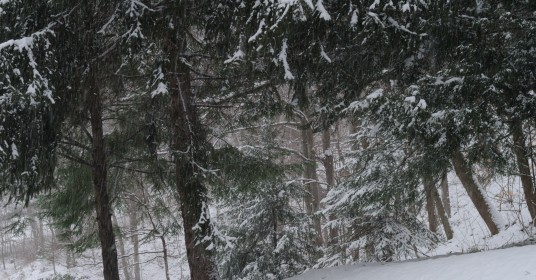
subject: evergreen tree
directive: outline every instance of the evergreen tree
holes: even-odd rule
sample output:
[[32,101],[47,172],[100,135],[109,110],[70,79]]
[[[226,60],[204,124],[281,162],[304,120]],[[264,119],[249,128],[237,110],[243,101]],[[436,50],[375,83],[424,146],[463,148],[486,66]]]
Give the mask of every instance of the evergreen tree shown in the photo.
[[319,253],[318,249],[311,242],[316,236],[313,221],[299,208],[304,192],[299,183],[294,178],[300,171],[299,165],[290,163],[281,164],[288,155],[287,151],[279,148],[277,127],[272,126],[271,122],[267,120],[261,122],[259,130],[253,130],[241,134],[241,143],[234,147],[223,147],[214,154],[218,160],[214,163],[225,164],[214,166],[222,169],[222,175],[215,178],[219,187],[215,189],[222,211],[218,219],[222,221],[219,227],[227,238],[222,238],[224,247],[220,255],[222,278],[230,279],[282,279],[296,274],[312,266]]

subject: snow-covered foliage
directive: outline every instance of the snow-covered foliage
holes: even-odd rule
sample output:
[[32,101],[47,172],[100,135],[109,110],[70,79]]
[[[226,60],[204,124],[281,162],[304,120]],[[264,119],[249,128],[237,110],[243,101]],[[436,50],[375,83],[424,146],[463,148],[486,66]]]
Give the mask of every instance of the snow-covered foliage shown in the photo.
[[54,38],[53,24],[41,19],[38,15],[50,11],[46,1],[37,1],[34,6],[22,1],[8,1],[0,3],[0,25],[4,26],[0,32],[0,68],[2,72],[0,79],[0,171],[3,178],[0,189],[2,193],[18,199],[29,199],[41,185],[51,186],[51,174],[50,163],[54,160],[50,153],[53,148],[55,138],[57,133],[53,124],[54,115],[52,107],[55,103],[54,88],[50,81],[52,73],[55,69],[55,59],[50,41]]
[[337,218],[329,223],[343,229],[340,243],[329,248],[325,257],[319,262],[318,266],[330,266],[336,264],[344,264],[354,261],[387,261],[404,259],[410,256],[415,257],[416,248],[431,249],[438,240],[417,217],[422,201],[420,186],[420,178],[416,168],[420,168],[414,152],[404,147],[401,142],[386,138],[377,132],[372,132],[376,134],[358,137],[358,145],[364,141],[368,141],[366,150],[361,148],[351,153],[352,160],[344,168],[350,171],[352,175],[344,180],[346,181],[330,191],[324,201],[326,205],[324,212],[327,215],[335,215]]
[[232,163],[223,168],[218,181],[220,186],[216,188],[217,207],[221,209],[217,219],[219,228],[225,235],[232,238],[231,242],[222,243],[219,255],[221,265],[220,269],[223,279],[282,279],[301,272],[312,266],[319,253],[311,242],[315,239],[312,220],[301,208],[301,200],[306,194],[303,186],[299,180],[291,179],[298,174],[299,169],[294,164],[277,165],[287,153],[277,145],[278,132],[265,121],[262,129],[259,133],[262,146],[258,146],[246,135],[241,138],[243,142],[238,148],[223,147],[218,151],[220,161],[225,157],[226,164]]
[[[167,260],[176,257],[189,262],[193,274],[230,279],[282,279],[311,268],[343,265],[355,262],[390,262],[435,254],[492,247],[533,235],[533,226],[527,221],[536,217],[534,186],[536,91],[536,7],[532,1],[326,0],[266,0],[172,1],[132,0],[106,1],[0,0],[0,184],[0,195],[27,202],[41,191],[50,190],[38,199],[44,219],[54,235],[81,252],[89,250],[101,242],[105,272],[117,275],[121,268],[140,263],[137,243],[158,244],[157,254],[167,277],[178,275]],[[169,256],[166,245],[183,231],[188,251]],[[23,233],[26,225],[34,230],[35,215],[21,212],[14,228]],[[455,203],[449,203],[448,185],[436,186],[441,183],[456,182]],[[504,188],[489,182],[514,177]],[[450,214],[444,209],[459,202]],[[523,187],[513,192],[515,183]]]
[[218,218],[226,234],[234,238],[231,247],[223,248],[221,256],[221,270],[223,279],[241,279],[245,280],[262,279],[281,279],[301,272],[312,265],[315,255],[315,251],[310,242],[314,237],[311,222],[305,214],[299,212],[296,203],[303,195],[298,185],[286,182],[272,180],[256,184],[249,192],[243,193],[234,191],[232,196],[225,199],[222,205],[222,212]]

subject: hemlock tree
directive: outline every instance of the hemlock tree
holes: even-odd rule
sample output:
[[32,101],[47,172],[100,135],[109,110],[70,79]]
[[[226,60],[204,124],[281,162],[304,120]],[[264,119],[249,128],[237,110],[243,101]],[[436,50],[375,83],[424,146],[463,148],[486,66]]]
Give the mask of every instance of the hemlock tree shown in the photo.
[[219,273],[213,255],[207,248],[212,235],[212,226],[210,218],[207,197],[207,188],[203,179],[204,168],[206,164],[207,153],[210,147],[207,141],[205,129],[200,121],[196,104],[196,92],[194,91],[191,73],[192,69],[191,58],[196,56],[191,53],[195,48],[191,42],[195,41],[196,37],[202,35],[196,33],[195,29],[200,27],[203,17],[205,1],[163,1],[160,6],[158,18],[154,22],[155,32],[151,34],[151,38],[159,46],[161,79],[157,85],[162,85],[162,94],[169,94],[170,122],[173,138],[171,145],[171,149],[175,166],[175,178],[176,190],[180,197],[181,212],[191,280],[206,280],[219,279]]
[[[39,1],[39,10],[32,10],[34,5],[24,1],[9,1],[1,3],[7,16],[1,18],[16,22],[7,26],[23,26],[11,34],[7,34],[1,49],[8,51],[2,58],[4,65],[13,69],[13,73],[20,77],[7,78],[2,96],[7,97],[17,93],[19,101],[33,105],[28,107],[19,102],[18,107],[29,109],[8,111],[10,118],[23,118],[29,111],[40,112],[33,123],[40,129],[33,128],[27,131],[28,126],[21,126],[19,122],[5,120],[2,126],[14,131],[18,130],[11,139],[11,158],[15,160],[18,153],[17,144],[22,145],[26,139],[37,139],[24,148],[23,162],[13,174],[16,182],[27,181],[28,189],[13,185],[11,194],[21,194],[28,198],[37,191],[42,190],[49,184],[40,177],[49,178],[54,174],[55,162],[40,160],[42,151],[46,151],[49,158],[54,159],[56,143],[61,133],[54,129],[59,129],[67,118],[78,119],[77,125],[84,131],[90,140],[92,153],[91,159],[92,175],[98,223],[99,237],[101,244],[105,279],[118,279],[117,255],[112,227],[110,199],[106,183],[108,166],[104,140],[103,111],[102,105],[110,89],[106,75],[116,70],[123,50],[120,46],[124,46],[128,41],[130,29],[128,23],[121,21],[114,26],[116,31],[129,30],[122,34],[106,37],[100,31],[105,27],[116,10],[128,15],[129,5],[120,5],[123,1],[111,2],[86,1],[79,3],[66,3],[58,1]],[[24,172],[30,166],[33,172]],[[32,11],[40,14],[27,14]],[[20,21],[21,16],[28,20]],[[35,58],[50,60],[39,61]],[[42,75],[41,67],[46,70]]]
[[[484,1],[477,3],[459,3],[455,5],[441,2],[434,3],[421,29],[430,35],[423,40],[423,48],[408,61],[406,68],[397,85],[400,95],[395,94],[391,96],[394,102],[414,104],[414,109],[407,108],[399,118],[409,122],[397,124],[399,132],[412,133],[403,137],[430,144],[451,162],[456,172],[492,234],[497,234],[504,224],[483,195],[479,181],[474,177],[473,164],[485,165],[496,172],[504,173],[508,167],[509,153],[505,148],[511,145],[505,141],[506,135],[512,133],[514,155],[520,172],[527,202],[531,204],[533,194],[528,176],[526,157],[527,152],[519,126],[534,111],[533,99],[530,93],[534,83],[534,72],[531,67],[534,60],[534,53],[529,47],[534,29],[531,21],[527,21],[526,13],[532,6],[521,2],[513,5],[509,2]],[[443,34],[445,28],[453,30],[448,37]],[[516,69],[526,69],[522,74]]]
[[218,160],[214,160],[215,167],[221,168],[223,173],[215,178],[215,183],[220,186],[215,189],[215,194],[218,199],[221,213],[218,218],[222,232],[231,238],[224,239],[220,256],[222,278],[229,279],[282,279],[296,274],[312,266],[320,251],[311,242],[316,234],[312,221],[300,207],[304,190],[300,186],[300,182],[294,178],[301,172],[300,164],[288,162],[289,151],[279,147],[287,143],[278,143],[281,139],[278,132],[278,126],[274,126],[271,120],[262,120],[255,130],[242,131],[233,145],[222,147],[213,154]]

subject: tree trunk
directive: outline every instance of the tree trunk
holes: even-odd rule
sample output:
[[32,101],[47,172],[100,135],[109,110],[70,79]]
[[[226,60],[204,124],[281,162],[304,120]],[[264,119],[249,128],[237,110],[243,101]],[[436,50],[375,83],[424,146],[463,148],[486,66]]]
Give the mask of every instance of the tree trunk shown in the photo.
[[307,214],[314,217],[313,218],[314,227],[316,232],[315,244],[320,247],[323,243],[320,217],[316,214],[320,208],[321,192],[316,171],[315,157],[313,148],[314,142],[314,138],[312,128],[308,127],[309,125],[304,121],[305,128],[302,129],[302,137],[303,153],[307,160],[304,164],[304,176],[307,192],[305,199]]
[[165,239],[166,238],[162,235],[160,235],[160,239],[162,244],[163,252],[163,257],[165,270],[166,280],[170,280],[169,270],[168,259],[168,254],[167,247]]
[[525,136],[523,132],[522,123],[521,121],[514,121],[511,125],[512,134],[514,145],[514,151],[516,158],[519,174],[525,197],[526,202],[531,218],[533,225],[536,218],[536,192],[529,165],[528,155],[529,153],[525,144]]
[[445,172],[442,176],[441,181],[442,201],[443,206],[448,217],[451,217],[451,205],[450,200],[449,185],[447,176],[447,172]]
[[28,214],[30,222],[31,231],[33,244],[35,251],[33,252],[37,253],[35,255],[36,257],[41,255],[42,251],[40,247],[40,240],[41,238],[39,233],[40,233],[38,222],[37,222],[33,207],[28,207]]
[[102,115],[101,93],[96,86],[97,82],[94,78],[92,90],[87,95],[92,135],[92,174],[95,196],[96,210],[99,238],[101,246],[103,265],[104,280],[119,280],[119,274],[117,252],[111,217],[111,206],[107,186],[107,172]]
[[433,181],[425,176],[423,179],[423,183],[424,187],[426,202],[426,208],[428,216],[429,227],[430,231],[435,232],[433,233],[437,232],[437,218],[435,212],[435,205],[433,195],[433,189],[436,187],[433,185]]
[[344,155],[342,151],[341,144],[341,138],[339,126],[339,122],[337,122],[335,126],[336,143],[336,147],[339,161],[340,162],[344,165],[345,164],[345,160]]
[[131,240],[133,246],[134,268],[134,280],[141,280],[140,268],[139,247],[139,241],[137,229],[138,225],[138,219],[136,213],[136,209],[135,205],[133,201],[129,201],[129,224]]
[[16,262],[17,258],[17,254],[16,250],[14,243],[16,241],[12,241],[8,244],[10,244],[10,251],[13,256],[13,263],[14,269],[17,269]]
[[482,190],[474,176],[471,166],[467,163],[463,155],[460,151],[455,151],[451,158],[452,164],[456,173],[476,208],[486,224],[492,235],[499,234],[501,223],[499,214],[496,211],[483,195]]
[[438,192],[433,183],[431,190],[430,188],[431,195],[434,201],[434,203],[436,207],[437,213],[439,217],[443,227],[447,240],[449,240],[453,238],[453,232],[449,222],[448,217]]
[[[121,260],[123,268],[123,273],[126,280],[130,280],[131,278],[129,271],[128,259],[126,255],[126,252],[122,235],[121,234],[117,236],[119,247],[119,248],[121,255]],[[116,215],[114,214],[112,216],[113,222],[118,228],[119,226]]]
[[173,10],[173,20],[180,24],[169,31],[169,40],[174,40],[165,46],[165,51],[171,59],[169,69],[172,74],[169,81],[171,97],[171,119],[173,127],[173,141],[172,146],[175,165],[177,191],[180,197],[180,205],[183,222],[184,235],[187,257],[190,269],[191,280],[215,280],[220,278],[215,261],[207,248],[207,242],[201,242],[202,238],[212,236],[212,229],[207,202],[207,190],[201,181],[202,170],[198,168],[204,164],[206,156],[206,135],[199,121],[194,102],[194,96],[191,86],[190,68],[183,59],[179,58],[179,54],[188,53],[187,40],[188,16],[186,12],[186,6],[192,1],[169,1],[170,6]]
[[[329,128],[322,132],[322,142],[324,154],[324,158],[323,161],[326,174],[326,179],[328,191],[335,186],[335,176],[334,163],[333,156],[331,148],[331,137]],[[328,243],[331,245],[338,243],[338,228],[330,225],[329,232],[329,238]],[[331,223],[337,218],[334,214],[330,214],[328,218]]]
[[197,166],[202,160],[199,156],[203,153],[201,144],[205,141],[203,133],[200,128],[193,103],[190,85],[190,76],[186,66],[182,66],[182,71],[178,73],[179,85],[172,95],[172,117],[174,128],[174,139],[175,165],[177,188],[181,201],[180,205],[184,226],[184,234],[190,271],[192,280],[208,280],[219,279],[218,271],[210,253],[204,247],[208,244],[198,242],[205,236],[210,236],[211,228],[206,196],[207,190],[196,174],[203,171],[198,170]]
[[1,244],[2,261],[4,271],[6,269],[5,260],[5,246],[4,233],[2,232],[0,232],[1,236]]
[[56,270],[55,249],[56,251],[56,239],[54,229],[50,225],[51,237],[52,241],[51,242],[52,260],[53,270],[54,275],[58,274],[57,273]]
[[179,85],[172,95],[172,117],[174,128],[174,139],[175,165],[177,188],[181,201],[180,205],[184,226],[184,234],[188,260],[192,280],[208,280],[219,279],[218,271],[210,253],[204,247],[208,244],[198,242],[205,236],[210,236],[211,228],[206,196],[207,190],[196,174],[203,171],[198,170],[197,165],[203,160],[197,156],[203,153],[201,144],[205,141],[203,133],[200,129],[193,103],[190,85],[190,74],[184,65],[178,74]]

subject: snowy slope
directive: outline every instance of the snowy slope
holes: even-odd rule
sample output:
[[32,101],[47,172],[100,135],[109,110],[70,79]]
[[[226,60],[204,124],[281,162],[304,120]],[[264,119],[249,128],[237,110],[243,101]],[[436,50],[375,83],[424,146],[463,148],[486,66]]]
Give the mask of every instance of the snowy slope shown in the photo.
[[[500,233],[492,237],[489,231],[455,174],[449,174],[450,194],[450,200],[452,208],[452,215],[449,221],[454,232],[454,238],[448,242],[443,243],[431,251],[427,252],[425,256],[432,256],[443,255],[453,253],[463,253],[494,249],[502,247],[506,245],[518,243],[535,235],[536,228],[529,225],[530,219],[530,215],[526,206],[523,196],[522,186],[517,178],[503,177],[493,179],[485,189],[485,194],[488,200],[492,202],[495,208],[503,219],[506,221],[507,227],[501,229]],[[428,221],[423,212],[422,221]],[[441,226],[439,230],[441,234],[443,230]]]
[[[515,178],[502,177],[494,179],[485,189],[486,195],[507,223],[507,227],[502,229],[498,235],[491,236],[484,223],[455,174],[449,174],[450,194],[450,199],[452,207],[452,216],[449,220],[454,231],[454,238],[447,242],[441,243],[435,248],[429,251],[421,252],[422,259],[415,259],[402,262],[386,263],[361,263],[317,270],[311,270],[301,275],[288,279],[297,280],[436,280],[510,280],[527,279],[536,280],[536,245],[495,250],[494,249],[521,242],[535,236],[536,228],[529,225],[530,217],[523,198],[520,182]],[[424,212],[421,220],[426,221],[426,216]],[[465,254],[476,251],[485,251],[477,253]],[[444,256],[452,253],[461,255]],[[443,232],[440,226],[440,234]]]
[[382,264],[373,263],[351,266],[343,266],[317,270],[312,270],[301,275],[288,279],[297,280],[410,280],[476,280],[480,279],[491,280],[511,280],[536,279],[536,245],[521,247],[516,247],[462,255],[456,255],[416,261],[410,261]]

